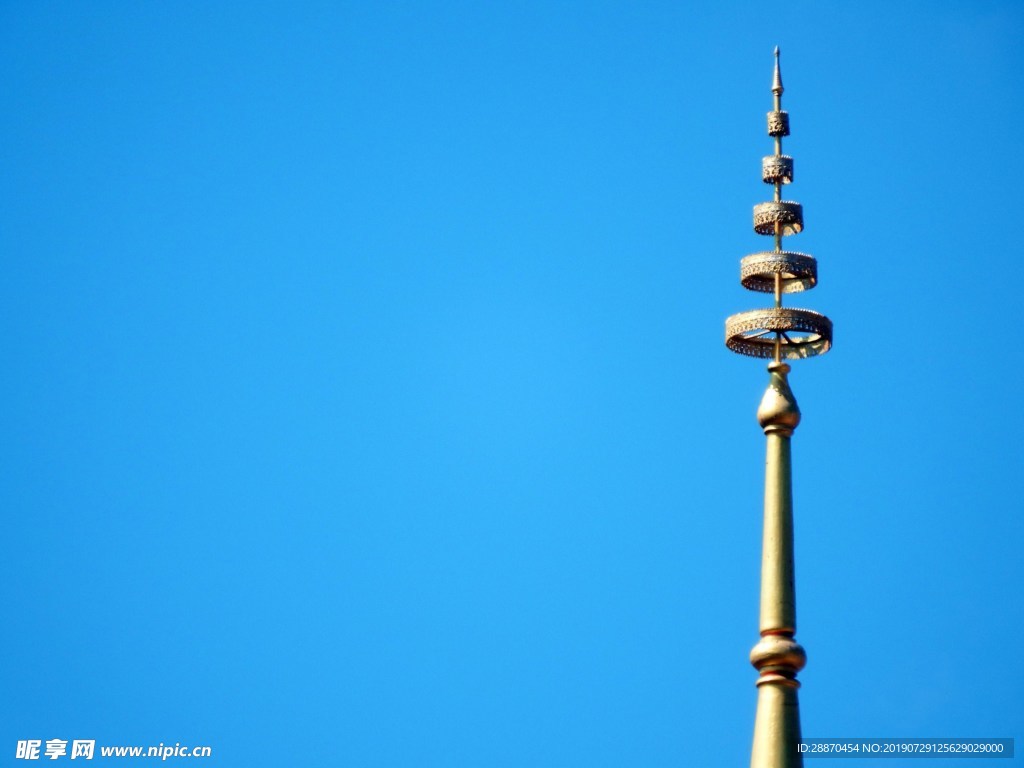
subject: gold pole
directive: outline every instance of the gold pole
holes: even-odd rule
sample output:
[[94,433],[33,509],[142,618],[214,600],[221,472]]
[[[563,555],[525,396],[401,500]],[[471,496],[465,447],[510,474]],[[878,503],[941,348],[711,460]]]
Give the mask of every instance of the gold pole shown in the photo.
[[791,366],[775,361],[768,366],[770,381],[756,415],[767,437],[760,615],[760,640],[751,652],[751,662],[759,672],[757,708],[751,764],[752,768],[794,768],[802,765],[802,758],[796,747],[801,738],[796,675],[806,662],[805,650],[794,640],[796,624],[790,439],[800,420],[800,411],[786,378]]

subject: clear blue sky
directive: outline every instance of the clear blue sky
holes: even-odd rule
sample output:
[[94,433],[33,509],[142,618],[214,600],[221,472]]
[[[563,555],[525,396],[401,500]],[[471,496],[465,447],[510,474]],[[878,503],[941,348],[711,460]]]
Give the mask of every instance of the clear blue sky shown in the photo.
[[729,354],[722,342],[724,317],[768,302],[738,285],[739,258],[767,244],[750,230],[750,207],[771,194],[759,178],[774,45],[780,44],[797,177],[787,196],[804,204],[807,230],[786,244],[819,258],[821,285],[796,303],[832,316],[837,344],[827,357],[795,364],[791,381],[805,415],[794,441],[799,638],[809,651],[801,696],[805,736],[1014,736],[1024,751],[1021,352],[1024,92],[1024,5],[1018,2],[717,3],[433,2],[5,2],[0,9],[0,417],[0,539],[0,764],[12,764],[17,739],[94,738],[100,744],[209,744],[212,766],[742,766],[748,763],[756,688],[747,655],[756,638],[764,448],[753,414],[767,379],[762,362]]

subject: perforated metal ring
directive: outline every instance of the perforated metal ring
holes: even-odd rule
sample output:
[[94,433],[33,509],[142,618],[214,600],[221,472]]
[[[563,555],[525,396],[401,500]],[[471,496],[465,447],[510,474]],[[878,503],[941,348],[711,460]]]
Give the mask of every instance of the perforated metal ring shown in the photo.
[[785,111],[771,111],[767,113],[768,135],[773,137],[790,135],[789,114]]
[[750,290],[769,293],[774,292],[775,284],[775,275],[780,275],[782,293],[793,293],[811,289],[817,284],[816,260],[810,255],[795,252],[783,251],[781,252],[760,252],[746,256],[741,261],[741,285]]
[[781,359],[801,359],[823,354],[832,347],[832,323],[827,317],[811,310],[791,308],[766,308],[739,313],[728,317],[725,324],[725,342],[727,347],[735,352],[753,357],[770,358],[774,355],[777,336]]
[[772,201],[758,204],[753,207],[753,224],[755,232],[764,235],[774,235],[776,230],[776,223],[780,224],[780,234],[787,235],[799,233],[803,228],[802,206],[798,203],[785,201],[781,202]]
[[769,155],[762,158],[762,178],[765,183],[772,184],[780,183],[787,184],[793,182],[793,158],[785,155]]

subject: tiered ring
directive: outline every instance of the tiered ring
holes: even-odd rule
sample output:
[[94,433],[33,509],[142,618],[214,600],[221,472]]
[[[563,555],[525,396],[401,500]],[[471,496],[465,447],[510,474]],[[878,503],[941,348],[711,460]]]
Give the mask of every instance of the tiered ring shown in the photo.
[[832,323],[826,316],[810,310],[785,307],[759,309],[739,313],[726,318],[726,346],[735,352],[756,357],[769,358],[774,357],[777,333],[781,359],[802,359],[825,353],[832,345]]
[[779,110],[777,111],[771,111],[767,113],[767,117],[768,135],[774,137],[784,137],[790,135],[789,113],[785,111]]
[[817,269],[816,260],[811,255],[788,251],[775,252],[767,251],[748,255],[741,260],[741,284],[749,290],[771,293],[775,288],[775,275],[781,275],[781,292],[786,293],[795,293],[813,288],[817,282]]
[[780,224],[780,235],[791,235],[803,231],[803,224],[802,207],[799,203],[786,201],[773,201],[756,204],[753,209],[753,224],[755,232],[764,235],[772,235],[776,233],[776,224]]

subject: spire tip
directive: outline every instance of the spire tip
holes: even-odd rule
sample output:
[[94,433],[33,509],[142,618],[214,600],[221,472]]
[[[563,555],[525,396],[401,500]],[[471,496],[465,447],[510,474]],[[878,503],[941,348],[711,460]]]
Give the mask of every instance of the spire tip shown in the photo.
[[784,90],[782,82],[780,67],[780,51],[778,46],[776,46],[774,51],[775,61],[773,77],[772,91],[776,96],[780,96]]

